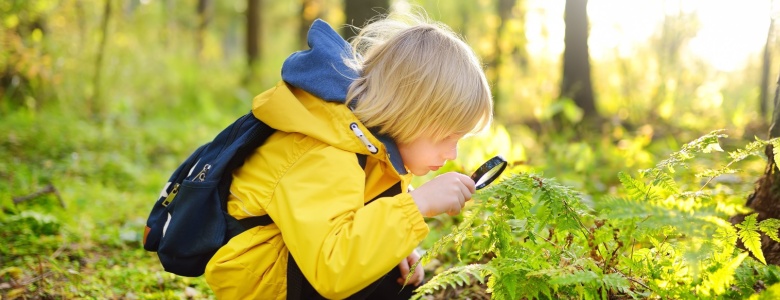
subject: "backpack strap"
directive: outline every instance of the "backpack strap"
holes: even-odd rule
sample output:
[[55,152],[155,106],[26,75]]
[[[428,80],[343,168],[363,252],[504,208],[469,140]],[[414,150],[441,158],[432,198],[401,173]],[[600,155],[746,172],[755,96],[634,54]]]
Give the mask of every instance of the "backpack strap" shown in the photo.
[[357,159],[359,164],[361,167],[364,171],[367,163],[367,155],[357,153]]
[[264,226],[272,224],[273,222],[269,215],[266,214],[266,215],[251,217],[246,218],[238,220],[239,224],[244,228],[246,229],[250,229],[259,226]]

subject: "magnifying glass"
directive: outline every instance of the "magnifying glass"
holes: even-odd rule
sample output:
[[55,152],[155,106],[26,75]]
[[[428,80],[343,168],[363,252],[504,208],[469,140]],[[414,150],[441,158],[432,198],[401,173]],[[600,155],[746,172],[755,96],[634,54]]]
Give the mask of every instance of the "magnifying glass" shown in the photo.
[[507,161],[499,155],[490,159],[478,168],[470,177],[476,184],[476,190],[482,189],[491,183],[498,178],[500,174],[504,171],[507,166]]

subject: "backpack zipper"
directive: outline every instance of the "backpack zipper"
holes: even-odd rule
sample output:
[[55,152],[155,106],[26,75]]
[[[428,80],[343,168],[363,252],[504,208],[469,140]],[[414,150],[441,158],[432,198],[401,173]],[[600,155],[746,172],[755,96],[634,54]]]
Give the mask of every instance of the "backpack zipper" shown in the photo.
[[[181,184],[177,183],[173,187],[170,193],[161,204],[162,206],[167,207],[174,199],[177,194],[178,194],[180,185]],[[205,164],[203,168],[193,179],[193,181],[197,181],[201,182],[205,181],[205,178],[207,174],[211,167],[211,165],[209,164]]]
[[174,199],[176,195],[177,195],[179,190],[180,184],[176,183],[178,184],[175,184],[170,193],[161,204],[163,207],[167,207]]
[[201,182],[205,181],[205,178],[207,174],[211,167],[211,165],[209,164],[205,164],[203,168],[193,179],[194,182],[196,180]]

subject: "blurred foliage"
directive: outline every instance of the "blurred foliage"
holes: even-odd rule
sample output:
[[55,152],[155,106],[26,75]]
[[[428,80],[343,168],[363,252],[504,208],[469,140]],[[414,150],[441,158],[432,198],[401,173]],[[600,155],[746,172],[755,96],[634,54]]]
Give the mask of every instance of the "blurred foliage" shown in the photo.
[[[735,211],[744,212],[744,192],[735,192],[730,183],[713,181],[723,175],[739,173],[733,167],[750,158],[764,159],[763,151],[767,145],[780,142],[758,140],[728,153],[724,163],[714,159],[709,164],[722,165],[711,169],[695,161],[698,157],[723,150],[718,140],[727,136],[715,131],[686,144],[650,168],[640,170],[637,177],[622,172],[618,173],[620,184],[616,189],[593,200],[593,194],[582,193],[553,179],[529,172],[512,172],[499,183],[476,194],[474,202],[450,233],[437,239],[423,258],[423,264],[443,254],[455,254],[458,264],[441,270],[419,289],[417,297],[463,286],[484,286],[493,299],[620,299],[628,298],[677,299],[728,299],[745,298],[764,290],[764,286],[779,284],[780,268],[767,264],[761,251],[760,237],[762,233],[777,241],[780,220],[769,219],[758,222],[754,213],[738,224],[731,224],[728,219]],[[746,250],[737,248],[737,239],[742,242]],[[694,165],[705,168],[693,173]]]
[[[301,11],[298,1],[263,1],[260,63],[250,70],[246,65],[244,43],[246,0],[210,1],[208,25],[200,33],[196,2],[176,0],[0,0],[0,294],[4,299],[29,298],[104,298],[151,299],[214,298],[203,279],[179,277],[164,272],[153,253],[145,252],[140,245],[140,233],[149,210],[167,176],[195,147],[209,140],[225,126],[249,110],[251,98],[279,80],[279,69],[286,55],[303,47],[298,38]],[[496,97],[496,125],[461,142],[459,157],[436,172],[455,171],[471,174],[484,160],[499,154],[511,162],[506,174],[540,174],[581,192],[583,204],[592,208],[607,207],[604,197],[619,195],[623,184],[615,174],[651,168],[688,141],[717,128],[726,128],[733,139],[722,144],[727,149],[744,147],[742,137],[765,136],[766,125],[757,113],[758,78],[761,63],[756,56],[742,69],[720,72],[687,52],[685,45],[698,30],[695,14],[670,14],[651,39],[627,51],[615,49],[615,55],[591,60],[598,105],[607,122],[600,128],[582,129],[580,110],[569,100],[557,98],[561,59],[552,39],[563,12],[537,0],[516,0],[510,12],[499,15],[498,0],[452,1],[395,1],[395,10],[417,4],[425,8],[433,19],[444,22],[461,34],[483,60]],[[717,177],[712,184],[722,207],[735,211],[763,166],[760,160],[748,162],[742,171]],[[448,248],[426,265],[427,277],[447,272],[478,255]],[[431,233],[420,246],[425,252],[463,223],[464,215],[429,218]],[[778,281],[776,272],[747,257],[734,274],[746,288],[753,273],[769,283]],[[722,158],[716,154],[674,174],[682,188],[702,184],[695,175]],[[321,0],[318,15],[339,30],[344,30],[341,0]],[[486,298],[487,281],[440,293],[439,298],[465,297]],[[542,36],[545,56],[528,51],[531,36]],[[556,127],[550,118],[560,111],[570,126]],[[760,297],[769,297],[779,289],[771,285]],[[483,272],[474,267],[464,268],[467,275]],[[437,174],[414,179],[417,185]],[[492,185],[502,185],[507,176]]]

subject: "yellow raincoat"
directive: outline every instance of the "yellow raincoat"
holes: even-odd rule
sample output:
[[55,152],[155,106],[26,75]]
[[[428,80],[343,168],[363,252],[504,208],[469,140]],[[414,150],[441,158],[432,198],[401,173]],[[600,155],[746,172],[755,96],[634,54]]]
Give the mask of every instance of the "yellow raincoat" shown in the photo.
[[[262,121],[278,130],[248,158],[243,166],[234,172],[228,204],[228,212],[239,219],[267,214],[274,220],[274,224],[250,229],[235,237],[217,252],[207,265],[205,277],[217,297],[223,299],[285,299],[288,251],[292,253],[304,276],[321,295],[328,298],[345,298],[369,285],[398,265],[421,241],[428,233],[428,227],[410,195],[406,192],[392,197],[379,198],[368,205],[364,204],[400,181],[402,186],[409,186],[411,174],[400,175],[391,162],[391,155],[386,146],[359,121],[345,104],[325,101],[282,81],[273,88],[257,96],[253,102],[253,114]],[[355,123],[379,152],[372,154],[349,126]],[[365,171],[359,165],[355,152],[368,155]]]

